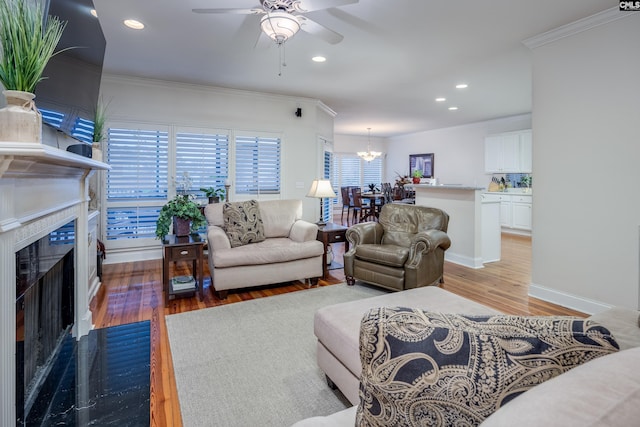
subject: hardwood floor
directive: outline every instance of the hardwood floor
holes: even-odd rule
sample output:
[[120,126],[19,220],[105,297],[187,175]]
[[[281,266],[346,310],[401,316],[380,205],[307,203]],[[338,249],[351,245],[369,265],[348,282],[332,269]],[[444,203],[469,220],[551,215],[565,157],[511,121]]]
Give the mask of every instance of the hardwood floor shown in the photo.
[[[102,290],[92,303],[93,320],[96,328],[100,328],[145,320],[151,320],[151,425],[178,427],[182,424],[164,315],[194,310],[307,289],[308,285],[298,281],[284,286],[270,286],[244,290],[240,292],[231,292],[226,300],[219,300],[209,288],[208,270],[205,266],[205,284],[204,301],[199,301],[196,297],[173,300],[165,308],[162,290],[162,260],[103,265]],[[482,269],[473,269],[446,262],[444,270],[445,280],[442,288],[509,314],[536,315],[569,315],[584,316],[584,314],[527,296],[531,267],[531,238],[502,234],[502,261],[488,264]],[[331,269],[329,279],[319,281],[319,286],[330,286],[344,281],[344,271]],[[334,255],[340,260],[343,253],[343,244],[333,244]],[[188,264],[177,265],[176,274],[187,274]]]

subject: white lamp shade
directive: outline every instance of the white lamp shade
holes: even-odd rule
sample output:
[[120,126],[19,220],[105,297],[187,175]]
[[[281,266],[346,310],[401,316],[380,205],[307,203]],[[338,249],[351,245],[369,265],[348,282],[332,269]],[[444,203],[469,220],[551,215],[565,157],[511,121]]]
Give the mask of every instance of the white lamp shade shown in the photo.
[[331,182],[328,180],[314,180],[308,193],[306,197],[323,198],[333,198],[337,197],[336,193],[332,190]]
[[279,44],[284,42],[289,38],[296,34],[300,28],[300,24],[295,16],[286,12],[280,12],[279,11],[267,13],[261,20],[261,27],[264,33]]

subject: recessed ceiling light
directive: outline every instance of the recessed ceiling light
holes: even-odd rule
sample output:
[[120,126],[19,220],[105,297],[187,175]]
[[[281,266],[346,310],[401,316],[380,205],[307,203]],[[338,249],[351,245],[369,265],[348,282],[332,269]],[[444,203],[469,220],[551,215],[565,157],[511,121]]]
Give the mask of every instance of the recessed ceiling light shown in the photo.
[[446,101],[446,98],[442,97],[439,97],[434,100],[437,102],[442,102]]
[[458,89],[463,89],[468,87],[468,84],[464,83],[460,84],[457,84],[456,87]]
[[144,24],[139,21],[132,19],[128,19],[124,21],[124,24],[128,27],[133,29],[140,30],[144,28]]
[[312,61],[320,63],[326,61],[326,58],[323,56],[314,56],[313,58],[312,56]]
[[450,106],[452,107],[447,108],[452,111],[457,110],[458,110],[458,107],[454,106]]
[[97,18],[97,11],[95,9],[91,9],[90,12],[91,15]]

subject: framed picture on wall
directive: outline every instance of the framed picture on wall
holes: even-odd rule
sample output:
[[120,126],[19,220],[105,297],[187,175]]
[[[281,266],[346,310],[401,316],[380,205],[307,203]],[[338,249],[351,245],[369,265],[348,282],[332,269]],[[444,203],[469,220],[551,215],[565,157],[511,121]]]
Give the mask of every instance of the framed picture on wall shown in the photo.
[[408,157],[410,157],[410,170],[409,168],[410,175],[417,169],[422,171],[424,178],[433,178],[434,174],[434,153],[427,153],[425,154],[412,154]]

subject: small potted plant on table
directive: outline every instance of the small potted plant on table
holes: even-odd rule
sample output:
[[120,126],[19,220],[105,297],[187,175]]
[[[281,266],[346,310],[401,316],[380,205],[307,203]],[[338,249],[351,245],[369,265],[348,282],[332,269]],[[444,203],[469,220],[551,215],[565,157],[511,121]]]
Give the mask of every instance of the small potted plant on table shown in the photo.
[[413,184],[419,184],[423,176],[423,172],[421,170],[417,169],[415,169],[412,173],[412,180]]
[[208,198],[209,203],[217,203],[225,200],[225,189],[223,188],[208,187],[206,188],[200,188],[200,191],[203,191]]
[[207,222],[199,207],[190,197],[188,194],[182,194],[177,196],[162,207],[156,225],[156,238],[163,239],[169,232],[170,225],[173,223],[174,227],[174,234],[177,236],[186,236],[195,231]]

